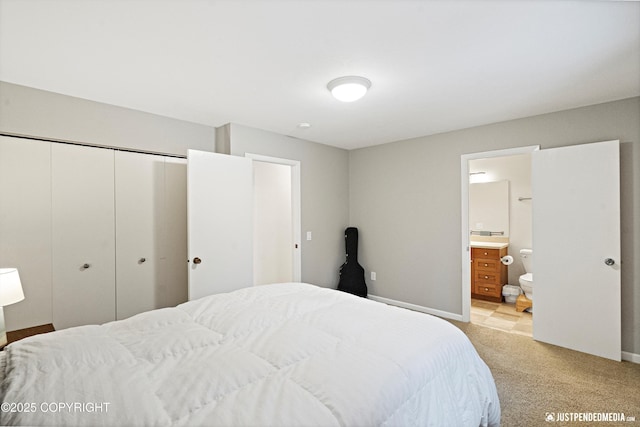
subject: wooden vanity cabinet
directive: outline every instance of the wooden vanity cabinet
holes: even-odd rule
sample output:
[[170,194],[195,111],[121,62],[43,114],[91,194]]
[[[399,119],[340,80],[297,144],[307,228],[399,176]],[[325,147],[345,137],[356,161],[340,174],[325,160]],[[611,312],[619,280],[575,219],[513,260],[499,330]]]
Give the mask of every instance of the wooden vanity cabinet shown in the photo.
[[508,254],[508,248],[495,248],[473,247],[471,250],[471,293],[473,298],[497,302],[502,302],[502,286],[507,283],[508,277],[508,273],[507,266],[501,263],[500,259]]

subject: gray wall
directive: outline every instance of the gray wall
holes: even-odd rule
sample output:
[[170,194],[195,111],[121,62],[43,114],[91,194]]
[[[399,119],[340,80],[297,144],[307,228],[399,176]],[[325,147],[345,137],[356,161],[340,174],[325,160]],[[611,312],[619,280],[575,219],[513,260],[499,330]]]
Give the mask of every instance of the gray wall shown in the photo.
[[533,145],[547,148],[619,139],[621,144],[622,298],[622,350],[640,355],[640,193],[640,97],[624,100],[397,142],[350,151],[350,224],[360,228],[360,258],[369,279],[369,271],[377,271],[377,282],[368,281],[371,294],[461,315],[461,199],[460,156],[464,154]]
[[[460,158],[462,154],[538,144],[545,148],[616,139],[621,139],[622,299],[623,350],[640,354],[640,153],[640,97],[625,100],[387,144],[348,152],[344,150],[234,124],[218,130],[229,141],[220,141],[225,151],[238,156],[248,152],[302,161],[302,272],[304,281],[332,287],[337,284],[337,271],[344,259],[343,230],[348,225],[358,226],[360,233],[360,261],[367,270],[367,283],[372,294],[461,315],[461,252]],[[0,132],[64,140],[166,154],[185,155],[188,148],[216,151],[216,130],[211,127],[11,84],[0,82]],[[370,270],[377,271],[377,282],[369,281]],[[306,230],[313,232],[313,241],[304,240]]]
[[215,128],[203,125],[73,97],[4,82],[0,82],[0,132],[21,136],[37,137],[82,143],[89,145],[115,147],[153,153],[185,156],[188,148],[214,152],[215,140]]
[[[344,261],[344,229],[348,226],[349,202],[348,151],[341,149],[261,130],[235,124],[231,124],[227,130],[230,141],[230,150],[232,155],[244,156],[245,152],[301,161],[301,210],[302,254],[302,281],[328,287],[336,287],[338,282],[338,269]],[[312,241],[306,241],[306,231],[312,231]]]

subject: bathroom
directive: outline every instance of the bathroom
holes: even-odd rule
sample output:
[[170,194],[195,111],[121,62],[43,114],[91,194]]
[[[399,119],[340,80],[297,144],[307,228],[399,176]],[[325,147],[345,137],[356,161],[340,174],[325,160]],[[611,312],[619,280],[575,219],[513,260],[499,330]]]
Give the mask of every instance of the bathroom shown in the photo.
[[[488,253],[504,261],[496,267],[497,274],[496,281],[501,282],[495,289],[489,285],[474,293],[474,283],[472,280],[471,317],[472,323],[526,336],[532,336],[532,317],[533,307],[527,308],[533,302],[523,298],[516,300],[520,291],[521,276],[526,273],[520,250],[532,250],[531,154],[516,155],[469,160],[469,229],[472,254],[476,254],[476,258]],[[475,271],[472,255],[472,277],[492,279],[491,273],[482,272],[482,267],[488,265],[483,260],[478,267],[480,271]],[[532,254],[525,254],[527,263],[532,260]],[[530,274],[522,279],[530,279]],[[504,288],[500,285],[511,285]]]

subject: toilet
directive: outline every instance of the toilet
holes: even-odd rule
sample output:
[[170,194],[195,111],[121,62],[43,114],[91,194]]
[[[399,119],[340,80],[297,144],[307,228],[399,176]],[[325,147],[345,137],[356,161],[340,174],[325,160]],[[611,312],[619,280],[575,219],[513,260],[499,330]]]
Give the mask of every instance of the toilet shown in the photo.
[[519,277],[519,282],[521,287],[525,294],[528,299],[532,300],[533,286],[532,261],[532,249],[520,249],[520,256],[526,273]]

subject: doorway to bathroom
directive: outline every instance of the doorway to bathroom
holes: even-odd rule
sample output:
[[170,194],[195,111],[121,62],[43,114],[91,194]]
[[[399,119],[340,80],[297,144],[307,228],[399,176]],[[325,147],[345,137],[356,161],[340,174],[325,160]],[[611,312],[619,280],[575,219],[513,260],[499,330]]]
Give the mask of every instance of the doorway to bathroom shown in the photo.
[[[461,155],[462,227],[462,297],[463,304],[462,309],[463,321],[470,321],[471,293],[471,260],[472,242],[483,242],[502,250],[506,247],[508,252],[514,259],[508,270],[508,276],[505,283],[517,285],[519,276],[525,272],[515,253],[523,248],[531,248],[532,242],[531,209],[532,205],[531,190],[531,155],[540,146],[527,146],[516,148]],[[473,197],[478,207],[470,215],[470,202]],[[496,295],[494,302],[499,302],[501,298]]]
[[[532,336],[532,315],[521,306],[516,307],[515,301],[520,291],[519,278],[526,272],[519,255],[521,249],[532,249],[531,153],[539,148],[533,146],[471,154],[462,157],[463,195],[463,271],[463,292],[466,300],[463,304],[463,318],[476,324],[520,335]],[[503,299],[503,291],[511,295]]]
[[[535,279],[530,289],[534,289],[533,339],[614,360],[621,360],[620,245],[620,144],[618,140],[557,147],[540,150],[536,146],[465,155],[461,156],[462,228],[462,304],[463,320],[470,321],[471,279],[470,254],[471,250],[469,204],[469,165],[472,160],[531,153],[532,198],[531,202],[533,265]],[[572,310],[567,310],[566,301],[572,301]]]

